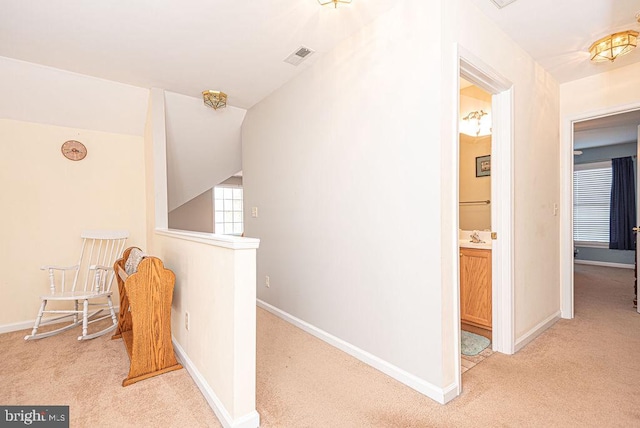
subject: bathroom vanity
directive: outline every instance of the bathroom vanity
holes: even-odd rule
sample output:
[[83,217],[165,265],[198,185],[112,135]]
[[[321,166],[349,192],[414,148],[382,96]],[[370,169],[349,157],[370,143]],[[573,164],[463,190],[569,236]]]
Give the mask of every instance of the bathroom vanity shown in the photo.
[[461,322],[464,330],[470,331],[491,338],[492,322],[492,256],[490,232],[479,232],[481,242],[472,242],[469,236],[471,231],[461,231],[459,243],[460,247],[460,300]]

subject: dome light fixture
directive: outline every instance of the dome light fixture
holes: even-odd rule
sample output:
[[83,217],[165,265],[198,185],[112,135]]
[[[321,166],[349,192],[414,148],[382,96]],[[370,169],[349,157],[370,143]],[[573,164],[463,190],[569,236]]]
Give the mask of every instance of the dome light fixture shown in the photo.
[[227,94],[220,91],[211,90],[207,90],[202,92],[203,97],[205,105],[210,107],[215,110],[226,107],[227,103]]
[[592,44],[589,49],[591,61],[596,62],[613,61],[620,56],[630,53],[637,45],[638,32],[633,30],[627,30],[621,32],[615,33],[598,40]]

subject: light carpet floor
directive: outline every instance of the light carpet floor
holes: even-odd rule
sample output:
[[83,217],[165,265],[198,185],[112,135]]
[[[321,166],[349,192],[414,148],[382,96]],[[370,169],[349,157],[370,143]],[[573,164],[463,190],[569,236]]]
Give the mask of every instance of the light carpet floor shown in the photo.
[[[463,394],[445,406],[440,405],[368,366],[262,310],[258,309],[257,368],[257,409],[264,427],[640,427],[640,317],[631,306],[633,271],[629,270],[576,265],[576,319],[561,320],[513,357],[496,353],[463,374]],[[104,337],[81,343],[76,340],[77,331],[34,342],[23,342],[23,331],[0,335],[0,349],[4,358],[0,368],[0,404],[35,405],[70,404],[71,427],[216,427],[220,424],[185,370],[176,371],[123,388],[120,383],[128,371],[128,358],[121,342]]]
[[632,307],[633,270],[577,265],[576,270],[575,320],[561,320],[515,355],[494,354],[463,374],[463,394],[448,404],[442,406],[375,370],[262,310],[258,310],[258,372],[257,405],[265,427],[623,427],[640,426],[640,316]]

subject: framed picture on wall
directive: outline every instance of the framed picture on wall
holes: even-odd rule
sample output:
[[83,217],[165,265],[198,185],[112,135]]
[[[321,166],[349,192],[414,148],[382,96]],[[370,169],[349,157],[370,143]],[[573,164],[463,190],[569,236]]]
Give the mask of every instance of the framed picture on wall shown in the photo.
[[491,168],[491,155],[486,155],[484,156],[476,157],[476,177],[490,176]]

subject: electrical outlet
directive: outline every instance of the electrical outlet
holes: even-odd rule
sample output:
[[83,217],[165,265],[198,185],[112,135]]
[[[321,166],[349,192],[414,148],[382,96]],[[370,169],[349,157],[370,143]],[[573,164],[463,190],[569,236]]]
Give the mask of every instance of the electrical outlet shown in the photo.
[[267,275],[265,278],[265,285],[268,289],[270,286],[270,277]]
[[189,312],[185,312],[185,328],[188,332],[190,328],[190,316]]

